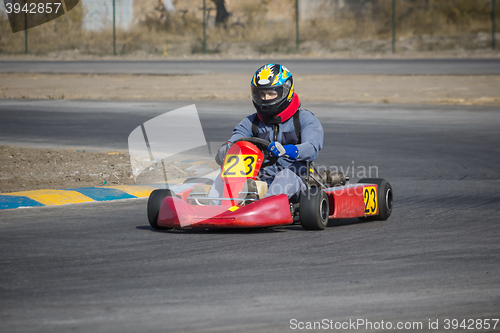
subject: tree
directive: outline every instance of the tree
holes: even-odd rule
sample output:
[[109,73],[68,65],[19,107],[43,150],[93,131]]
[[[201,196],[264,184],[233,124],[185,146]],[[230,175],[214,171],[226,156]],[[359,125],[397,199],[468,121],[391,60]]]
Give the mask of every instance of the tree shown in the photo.
[[215,25],[223,24],[224,26],[225,27],[230,14],[226,9],[225,4],[225,0],[210,0],[215,4],[216,8],[216,12]]

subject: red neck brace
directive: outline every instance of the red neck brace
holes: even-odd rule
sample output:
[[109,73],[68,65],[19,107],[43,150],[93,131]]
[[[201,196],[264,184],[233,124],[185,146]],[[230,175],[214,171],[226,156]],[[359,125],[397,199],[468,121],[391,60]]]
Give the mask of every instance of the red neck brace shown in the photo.
[[261,114],[257,113],[259,120],[265,123],[281,123],[285,122],[293,116],[301,105],[300,100],[297,94],[295,92],[290,103],[287,108],[277,115],[273,117],[269,118],[264,118]]

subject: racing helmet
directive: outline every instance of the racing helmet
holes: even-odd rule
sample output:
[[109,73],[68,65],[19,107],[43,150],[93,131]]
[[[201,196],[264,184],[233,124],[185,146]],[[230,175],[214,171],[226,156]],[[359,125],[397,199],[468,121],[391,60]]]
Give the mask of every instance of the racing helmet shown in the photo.
[[273,118],[287,108],[292,100],[294,93],[294,88],[292,75],[286,67],[279,64],[270,63],[259,68],[255,73],[251,81],[252,101],[259,115],[266,118]]

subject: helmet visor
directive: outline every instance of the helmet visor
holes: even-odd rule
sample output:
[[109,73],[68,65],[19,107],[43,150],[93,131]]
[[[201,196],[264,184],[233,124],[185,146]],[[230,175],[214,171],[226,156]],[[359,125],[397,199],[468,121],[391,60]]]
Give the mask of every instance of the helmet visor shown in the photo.
[[283,100],[284,96],[284,91],[283,86],[271,87],[258,87],[252,86],[252,98],[255,103],[260,106],[271,106],[279,103]]

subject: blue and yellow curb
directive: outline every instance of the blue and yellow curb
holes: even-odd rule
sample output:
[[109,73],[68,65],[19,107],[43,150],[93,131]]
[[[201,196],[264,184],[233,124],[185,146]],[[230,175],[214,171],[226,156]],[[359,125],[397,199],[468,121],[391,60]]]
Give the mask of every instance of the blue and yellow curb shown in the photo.
[[[163,186],[124,185],[119,186],[101,187],[93,187],[58,190],[37,190],[9,193],[0,195],[0,210],[28,207],[33,207],[52,206],[70,204],[128,199],[149,197],[150,193],[154,190]],[[175,191],[181,190],[183,185],[178,185],[171,187]]]

